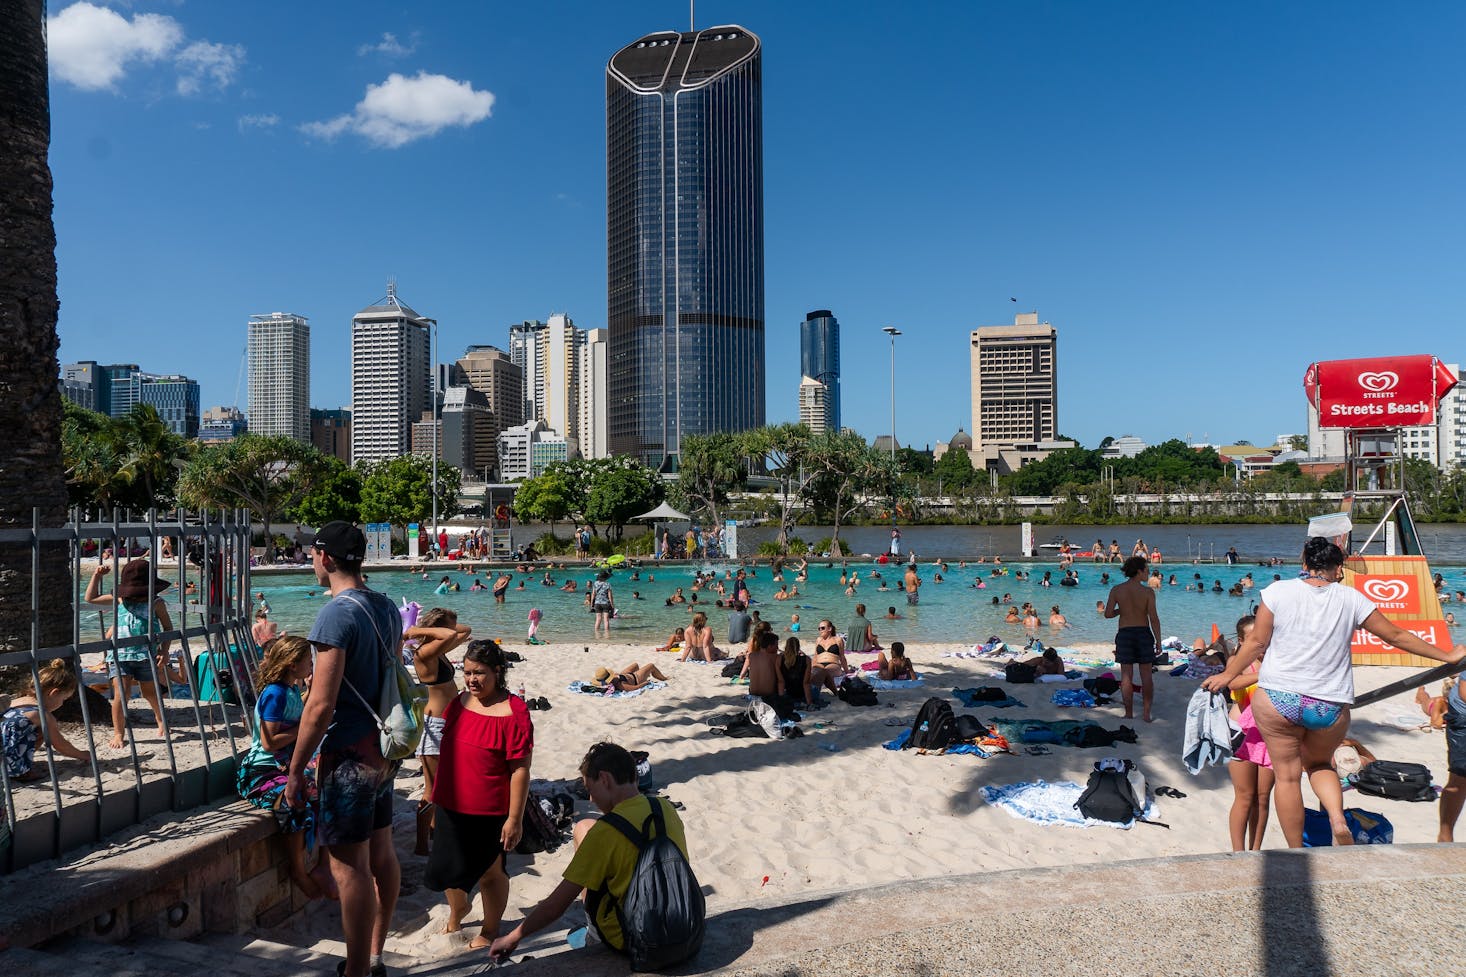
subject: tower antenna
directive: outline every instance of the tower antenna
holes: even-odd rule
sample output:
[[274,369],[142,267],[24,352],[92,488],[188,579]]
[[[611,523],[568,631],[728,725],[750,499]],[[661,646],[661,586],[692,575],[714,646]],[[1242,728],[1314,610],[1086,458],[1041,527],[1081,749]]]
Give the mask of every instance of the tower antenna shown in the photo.
[[689,32],[695,32],[695,0],[689,0]]

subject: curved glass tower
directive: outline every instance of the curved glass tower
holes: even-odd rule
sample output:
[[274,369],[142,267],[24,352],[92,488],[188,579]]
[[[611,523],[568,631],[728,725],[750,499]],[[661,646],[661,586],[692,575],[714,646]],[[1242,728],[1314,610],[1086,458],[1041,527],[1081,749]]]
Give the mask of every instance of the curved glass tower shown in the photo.
[[827,389],[827,424],[832,433],[841,431],[839,323],[830,310],[816,310],[808,313],[801,325],[801,374],[825,385]]
[[607,66],[607,193],[608,221],[609,435],[611,453],[635,457],[654,467],[673,470],[683,434],[741,430],[765,423],[761,88],[760,40],[739,26],[723,26],[688,33],[664,32],[647,35],[614,54]]

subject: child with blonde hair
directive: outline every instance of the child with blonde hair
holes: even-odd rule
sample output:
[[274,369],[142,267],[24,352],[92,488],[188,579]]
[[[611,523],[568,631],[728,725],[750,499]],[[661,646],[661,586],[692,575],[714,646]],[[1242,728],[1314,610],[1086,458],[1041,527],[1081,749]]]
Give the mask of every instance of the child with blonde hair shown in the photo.
[[41,774],[34,769],[34,754],[41,735],[42,709],[48,714],[45,723],[47,746],[53,753],[79,760],[89,760],[91,754],[72,745],[60,731],[54,711],[75,692],[78,684],[76,676],[64,660],[58,658],[41,665],[38,670],[39,682],[34,684],[33,695],[17,697],[0,717],[0,731],[8,778],[23,781],[38,779]]

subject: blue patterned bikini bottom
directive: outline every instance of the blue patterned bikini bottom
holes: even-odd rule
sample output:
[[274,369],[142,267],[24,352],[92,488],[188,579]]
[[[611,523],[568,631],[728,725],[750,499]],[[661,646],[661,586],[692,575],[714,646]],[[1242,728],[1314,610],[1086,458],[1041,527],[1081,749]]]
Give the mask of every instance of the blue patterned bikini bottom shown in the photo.
[[1307,729],[1315,730],[1329,728],[1338,720],[1345,707],[1340,704],[1317,699],[1303,694],[1269,689],[1264,689],[1271,703],[1280,716],[1289,722]]

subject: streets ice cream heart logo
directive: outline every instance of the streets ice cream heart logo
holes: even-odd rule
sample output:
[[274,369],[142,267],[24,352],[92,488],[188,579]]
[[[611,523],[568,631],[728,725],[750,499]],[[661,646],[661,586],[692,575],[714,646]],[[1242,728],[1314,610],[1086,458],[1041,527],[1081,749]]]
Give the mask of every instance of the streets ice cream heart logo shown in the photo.
[[1387,604],[1398,602],[1408,596],[1410,589],[1408,582],[1399,579],[1391,580],[1374,579],[1367,581],[1362,585],[1361,589],[1364,594],[1376,603]]
[[1397,373],[1386,371],[1378,372],[1365,372],[1358,375],[1357,380],[1362,388],[1371,392],[1386,392],[1395,388],[1400,380]]

